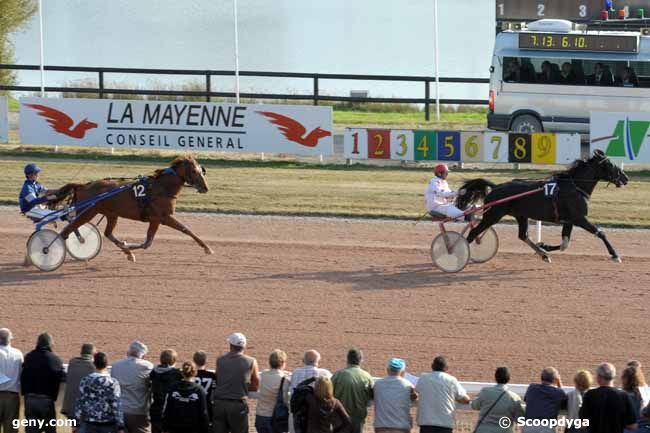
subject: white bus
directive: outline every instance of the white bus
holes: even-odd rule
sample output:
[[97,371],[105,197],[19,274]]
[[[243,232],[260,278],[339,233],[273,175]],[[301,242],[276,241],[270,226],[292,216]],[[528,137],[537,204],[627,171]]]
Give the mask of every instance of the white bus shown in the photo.
[[538,132],[547,131],[588,133],[590,111],[628,112],[650,112],[650,38],[637,32],[574,31],[572,22],[561,20],[541,20],[532,23],[520,31],[505,31],[497,34],[491,69],[488,123],[488,128],[497,130],[523,132]]

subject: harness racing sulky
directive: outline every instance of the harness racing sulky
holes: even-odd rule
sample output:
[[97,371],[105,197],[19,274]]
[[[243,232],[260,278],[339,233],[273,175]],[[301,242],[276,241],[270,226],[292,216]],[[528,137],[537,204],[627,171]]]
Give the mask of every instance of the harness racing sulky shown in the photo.
[[[42,218],[35,221],[35,230],[27,242],[27,255],[31,263],[43,271],[54,271],[64,263],[67,251],[74,259],[86,261],[91,260],[99,254],[102,246],[102,238],[96,225],[91,222],[99,213],[107,220],[104,235],[124,253],[130,261],[135,261],[133,250],[149,248],[152,244],[156,233],[161,224],[184,233],[194,239],[204,250],[206,254],[213,254],[212,249],[188,228],[173,217],[177,199],[183,187],[193,187],[200,193],[206,193],[208,189],[205,169],[190,156],[175,158],[167,168],[156,170],[152,175],[129,179],[105,179],[84,183],[69,183],[60,188],[48,204],[51,211]],[[145,241],[141,244],[129,244],[116,237],[113,233],[119,217],[149,223]],[[60,233],[44,226],[62,220],[67,223]]]
[[[575,160],[568,169],[557,173],[549,179],[539,180],[517,179],[498,185],[484,179],[475,179],[465,182],[459,190],[464,192],[456,198],[456,206],[463,211],[465,216],[481,215],[481,219],[477,224],[472,217],[461,232],[446,230],[445,223],[457,220],[443,215],[432,215],[434,221],[438,222],[441,231],[433,240],[431,247],[431,256],[434,265],[444,272],[459,272],[471,261],[477,263],[487,262],[496,255],[499,243],[496,231],[491,227],[507,215],[514,217],[518,224],[518,238],[530,246],[545,262],[552,262],[548,252],[567,250],[574,225],[580,227],[601,239],[612,259],[618,263],[622,260],[607,238],[604,232],[587,219],[589,201],[598,182],[603,180],[620,188],[628,183],[628,176],[601,151],[597,149],[589,159]],[[546,222],[562,224],[562,239],[560,245],[550,245],[543,243],[534,243],[528,236],[529,219]]]

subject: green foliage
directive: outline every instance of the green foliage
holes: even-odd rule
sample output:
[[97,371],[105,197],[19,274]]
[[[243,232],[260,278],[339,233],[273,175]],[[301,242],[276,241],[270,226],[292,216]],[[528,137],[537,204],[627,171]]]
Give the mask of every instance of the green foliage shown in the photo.
[[[29,20],[37,10],[37,2],[34,0],[0,0],[0,64],[10,64],[14,62],[14,50],[9,39],[9,35],[13,32],[17,30]],[[0,84],[5,85],[10,85],[15,83],[15,72],[8,70],[0,70]]]

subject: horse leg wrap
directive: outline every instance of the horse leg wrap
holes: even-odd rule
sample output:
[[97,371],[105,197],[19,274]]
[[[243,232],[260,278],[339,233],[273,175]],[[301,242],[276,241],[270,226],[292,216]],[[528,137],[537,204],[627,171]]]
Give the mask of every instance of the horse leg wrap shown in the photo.
[[562,239],[560,246],[560,251],[564,251],[568,248],[570,240],[571,239],[567,236],[563,236]]

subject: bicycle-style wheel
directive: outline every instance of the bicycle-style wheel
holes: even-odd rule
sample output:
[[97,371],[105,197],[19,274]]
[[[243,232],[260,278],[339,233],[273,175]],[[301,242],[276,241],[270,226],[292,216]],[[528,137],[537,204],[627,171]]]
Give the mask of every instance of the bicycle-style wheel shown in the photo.
[[470,245],[470,260],[474,263],[484,263],[492,259],[497,253],[499,246],[498,236],[494,228],[490,227],[476,238]]
[[27,252],[32,264],[42,271],[48,272],[56,270],[65,261],[66,249],[64,241],[56,231],[49,229],[43,229],[33,233],[30,237],[27,243]]
[[69,235],[66,241],[66,247],[68,252],[74,259],[82,261],[87,261],[92,259],[98,255],[102,246],[102,238],[100,232],[94,224],[90,223],[86,223],[78,228]]
[[460,271],[467,265],[470,257],[470,248],[468,242],[460,233],[453,231],[448,231],[439,234],[435,237],[431,245],[431,255],[433,263],[436,267],[444,272],[453,273]]

